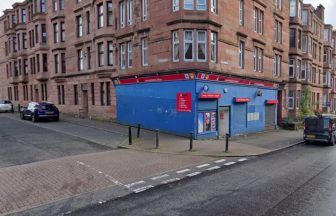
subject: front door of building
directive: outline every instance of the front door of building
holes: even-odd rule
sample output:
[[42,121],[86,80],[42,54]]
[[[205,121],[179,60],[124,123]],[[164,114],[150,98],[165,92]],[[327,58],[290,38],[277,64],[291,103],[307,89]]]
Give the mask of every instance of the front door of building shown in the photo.
[[88,110],[89,112],[88,107],[89,109],[88,104],[88,95],[87,84],[82,84],[81,88],[82,92],[81,109],[81,110],[80,114],[82,118],[87,118],[88,116]]
[[220,137],[225,137],[227,133],[228,135],[230,132],[230,107],[220,107],[219,112],[219,129]]
[[275,118],[276,110],[276,105],[267,105],[265,108],[265,128],[266,130],[270,130],[275,128],[275,120],[276,116]]

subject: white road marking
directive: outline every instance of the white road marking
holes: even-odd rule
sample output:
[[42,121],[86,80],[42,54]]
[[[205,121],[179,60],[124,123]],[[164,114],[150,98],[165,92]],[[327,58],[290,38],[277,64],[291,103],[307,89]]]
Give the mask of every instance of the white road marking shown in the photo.
[[152,177],[151,180],[156,180],[168,177],[170,176],[168,174],[164,174],[164,175]]
[[181,179],[179,178],[172,178],[174,179],[169,179],[161,182],[161,184],[165,184],[172,183],[173,182],[178,181]]
[[91,165],[85,164],[86,163],[80,161],[76,161],[77,164],[78,162],[78,164],[88,168],[96,172],[101,175],[103,175],[109,180],[115,184],[119,186],[125,187],[130,190],[131,190],[130,187],[128,187],[122,183],[118,181],[118,180],[107,174],[105,174],[101,171],[96,169],[95,168],[90,166]]
[[147,190],[154,187],[153,185],[146,185],[148,186],[141,187],[134,190],[132,190],[136,193],[139,193]]
[[130,184],[125,185],[125,186],[130,188],[131,187],[136,185],[143,184],[146,182],[142,180],[142,181],[135,182]]
[[213,166],[215,167],[211,167],[206,170],[211,171],[221,168],[219,167],[221,166]]
[[235,164],[237,162],[229,162],[223,165],[228,166]]
[[247,158],[243,158],[241,159],[237,160],[240,162],[242,162],[248,160]]
[[189,174],[186,176],[191,177],[201,174],[201,172],[194,172]]
[[191,170],[189,169],[186,169],[178,171],[175,173],[181,174],[182,173],[189,172]]
[[197,166],[197,168],[203,168],[209,166],[211,164],[204,164]]
[[223,159],[215,161],[215,163],[221,163],[226,161],[226,159]]

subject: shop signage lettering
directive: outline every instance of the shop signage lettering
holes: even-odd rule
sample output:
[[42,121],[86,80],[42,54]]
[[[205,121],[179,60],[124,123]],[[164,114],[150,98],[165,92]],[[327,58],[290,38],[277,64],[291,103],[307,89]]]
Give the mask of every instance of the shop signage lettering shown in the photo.
[[120,78],[121,79],[116,78],[114,83],[117,85],[130,84],[138,83],[159,82],[170,81],[187,80],[191,80],[196,79],[203,80],[216,81],[230,83],[234,83],[246,85],[250,85],[266,87],[277,88],[280,86],[277,84],[266,82],[251,80],[240,78],[233,77],[229,77],[221,75],[214,74],[198,73],[191,72],[189,73],[180,73],[174,74],[156,75],[143,77],[139,77],[135,76],[136,77]]
[[239,103],[246,103],[250,101],[250,99],[248,98],[234,98],[234,102]]
[[200,99],[217,99],[221,98],[221,94],[219,93],[200,93],[199,96]]
[[268,105],[273,105],[278,104],[278,100],[267,100],[266,103]]
[[176,100],[177,108],[177,112],[191,112],[192,110],[192,95],[189,91],[188,93],[177,93]]

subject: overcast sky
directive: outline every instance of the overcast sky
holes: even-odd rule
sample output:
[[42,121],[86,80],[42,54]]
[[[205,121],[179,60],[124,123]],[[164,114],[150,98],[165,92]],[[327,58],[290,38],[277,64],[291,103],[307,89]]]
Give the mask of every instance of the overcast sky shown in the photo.
[[[325,22],[328,24],[332,24],[335,28],[336,30],[336,0],[304,0],[304,3],[310,3],[316,6],[320,4],[324,5],[325,9],[326,7],[325,18]],[[11,7],[12,4],[16,2],[21,2],[24,0],[0,0],[0,16],[2,15],[2,11]]]

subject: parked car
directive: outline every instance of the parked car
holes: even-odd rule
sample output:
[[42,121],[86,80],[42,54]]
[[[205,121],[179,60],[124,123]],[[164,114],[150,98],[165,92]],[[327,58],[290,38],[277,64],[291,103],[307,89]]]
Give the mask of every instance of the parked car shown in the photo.
[[59,111],[57,107],[53,104],[48,102],[39,102],[41,103],[34,102],[30,102],[26,108],[24,107],[21,109],[20,116],[22,120],[29,119],[33,121],[33,122],[37,122],[38,120],[45,119],[57,121],[59,120]]
[[334,115],[320,115],[322,116],[318,116],[306,117],[304,121],[304,139],[306,143],[315,142],[322,142],[327,143],[331,145],[334,145],[336,141],[336,129],[335,125],[336,121],[336,116]]
[[8,100],[1,100],[0,98],[0,112],[14,112],[14,108],[12,102]]

